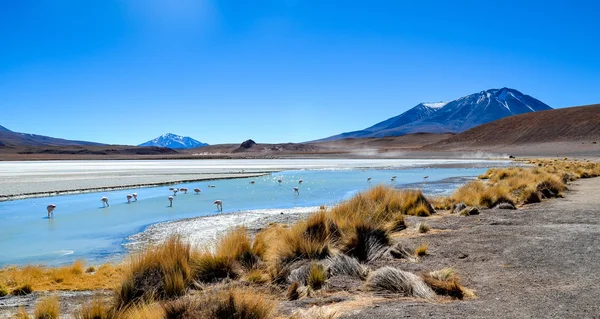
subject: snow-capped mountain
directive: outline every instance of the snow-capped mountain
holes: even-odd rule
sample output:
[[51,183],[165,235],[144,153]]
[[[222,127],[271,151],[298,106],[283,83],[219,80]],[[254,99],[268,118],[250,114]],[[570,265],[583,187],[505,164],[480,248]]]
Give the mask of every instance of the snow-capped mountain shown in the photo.
[[422,103],[407,111],[397,116],[376,124],[363,130],[346,133],[330,137],[323,140],[332,140],[344,138],[374,137],[397,136],[414,133],[459,133],[479,125],[494,121],[508,116],[525,113],[552,109],[551,107],[532,97],[510,88],[491,89],[459,98],[450,102]]
[[205,146],[209,145],[208,144],[200,142],[192,138],[188,137],[181,136],[169,133],[167,133],[147,142],[143,143],[137,146],[154,146],[165,147],[173,149],[180,149],[195,148]]

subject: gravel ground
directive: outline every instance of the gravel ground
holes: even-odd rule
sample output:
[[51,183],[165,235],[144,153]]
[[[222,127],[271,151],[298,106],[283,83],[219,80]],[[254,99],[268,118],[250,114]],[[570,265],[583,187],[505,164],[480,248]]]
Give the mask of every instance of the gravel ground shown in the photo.
[[[402,299],[390,299],[346,314],[343,318],[407,318],[411,317],[474,318],[600,318],[600,273],[598,269],[600,261],[600,178],[576,181],[564,199],[551,200],[514,211],[508,210],[486,210],[480,215],[466,217],[452,216],[426,219],[433,229],[447,229],[405,240],[414,242],[428,242],[430,254],[417,263],[404,263],[393,261],[398,268],[415,272],[438,269],[450,266],[456,269],[463,285],[476,291],[477,299],[444,303],[431,303]],[[410,219],[413,225],[418,219]]]

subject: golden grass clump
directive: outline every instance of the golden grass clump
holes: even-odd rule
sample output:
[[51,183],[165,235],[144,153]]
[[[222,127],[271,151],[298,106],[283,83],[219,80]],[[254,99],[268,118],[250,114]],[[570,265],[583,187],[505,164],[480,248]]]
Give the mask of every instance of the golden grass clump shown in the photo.
[[27,295],[33,292],[33,289],[30,283],[23,283],[23,284],[15,288],[11,291],[11,294],[17,296],[22,296]]
[[194,270],[194,277],[201,282],[215,282],[227,278],[236,279],[238,276],[235,261],[225,256],[217,255],[207,251],[193,256],[190,262]]
[[381,256],[385,252],[386,248],[390,245],[391,241],[389,234],[386,229],[365,223],[365,224],[356,224],[353,229],[347,231],[341,245],[340,250],[349,256],[353,257],[363,262],[369,262]]
[[235,227],[219,240],[216,246],[215,256],[224,257],[234,261],[238,261],[243,265],[250,268],[258,261],[258,257],[252,252],[252,244],[248,235],[245,227]]
[[415,255],[418,256],[424,256],[428,255],[428,248],[429,248],[428,244],[424,243],[420,245],[415,249]]
[[84,305],[75,312],[74,315],[75,319],[111,319],[115,317],[115,315],[112,307],[106,303],[99,297],[95,297],[92,301]]
[[439,295],[446,295],[458,299],[463,299],[464,295],[462,286],[458,283],[458,279],[454,276],[445,280],[441,280],[434,277],[429,274],[422,274],[421,276],[427,285],[428,285]]
[[21,306],[13,315],[11,318],[14,319],[30,319],[30,317],[26,310],[24,306]]
[[310,269],[307,282],[308,282],[308,286],[315,290],[318,290],[322,288],[322,287],[325,283],[327,278],[327,274],[326,270],[321,264],[315,263],[313,262],[310,267]]
[[0,283],[0,297],[3,297],[9,294],[9,290],[5,286]]
[[430,227],[427,223],[423,222],[422,222],[417,225],[417,230],[418,228],[419,233],[427,233],[430,229]]
[[52,296],[50,297],[45,297],[40,299],[36,304],[34,311],[34,319],[58,319],[59,317],[60,308],[58,296]]
[[172,236],[163,243],[156,246],[150,247],[143,252],[135,255],[129,260],[124,277],[120,286],[116,291],[116,296],[115,305],[117,309],[122,309],[132,304],[156,298],[159,299],[167,299],[180,296],[184,294],[187,287],[193,280],[193,276],[192,269],[190,265],[190,245],[183,242],[179,236]]

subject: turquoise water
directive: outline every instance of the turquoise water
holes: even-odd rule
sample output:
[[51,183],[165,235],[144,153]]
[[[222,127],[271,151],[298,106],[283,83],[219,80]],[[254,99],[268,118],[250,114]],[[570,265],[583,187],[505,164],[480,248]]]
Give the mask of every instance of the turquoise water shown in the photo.
[[[409,169],[378,169],[304,170],[286,171],[261,177],[210,181],[157,187],[17,200],[0,203],[0,266],[11,264],[42,263],[52,265],[69,263],[77,259],[84,259],[90,263],[119,259],[125,252],[124,245],[127,237],[143,230],[146,226],[160,222],[192,217],[214,215],[218,212],[212,201],[219,199],[223,201],[223,214],[262,209],[283,209],[334,204],[374,185],[386,184],[398,187],[423,188],[426,194],[448,194],[465,180],[456,177],[474,177],[484,172],[487,168],[436,168],[413,168]],[[179,193],[174,198],[173,207],[169,207],[168,196],[172,195],[168,187],[186,187],[190,190],[187,194]],[[46,206],[51,203],[57,205],[53,218],[47,219]],[[125,195],[137,192],[139,200],[128,205]],[[110,207],[103,208],[100,199],[103,195],[109,197]],[[197,187],[203,191],[197,196],[193,191]],[[299,195],[294,194],[293,187],[299,187]],[[390,178],[397,175],[396,182],[392,183]],[[422,177],[426,175],[430,176],[425,183]],[[280,178],[284,181],[280,185],[276,180]],[[303,184],[298,184],[298,179],[303,179]],[[366,182],[368,177],[372,178],[371,183]]]

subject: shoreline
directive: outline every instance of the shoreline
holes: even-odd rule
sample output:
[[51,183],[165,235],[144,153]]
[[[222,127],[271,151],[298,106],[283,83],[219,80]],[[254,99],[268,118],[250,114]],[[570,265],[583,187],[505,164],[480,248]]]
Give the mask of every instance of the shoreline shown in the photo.
[[140,188],[148,188],[169,185],[195,182],[219,180],[238,179],[265,176],[280,171],[267,171],[269,172],[246,173],[236,174],[233,176],[235,174],[212,174],[217,176],[206,177],[202,178],[188,179],[180,180],[180,179],[162,182],[123,185],[113,186],[97,187],[83,188],[79,189],[61,190],[42,192],[4,195],[0,195],[0,202],[32,198],[50,197],[62,195],[68,195],[89,193],[105,191],[109,191],[129,189]]

